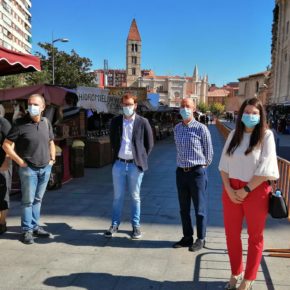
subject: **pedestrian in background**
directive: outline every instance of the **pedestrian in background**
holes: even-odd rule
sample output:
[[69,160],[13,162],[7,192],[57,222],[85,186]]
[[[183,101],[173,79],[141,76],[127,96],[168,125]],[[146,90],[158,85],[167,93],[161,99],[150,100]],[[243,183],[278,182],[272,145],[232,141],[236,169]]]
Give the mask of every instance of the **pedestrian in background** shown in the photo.
[[[237,117],[236,129],[230,133],[225,144],[219,164],[219,168],[223,183],[223,195],[222,195],[224,214],[224,221],[228,253],[231,267],[231,276],[229,281],[226,286],[226,289],[236,289],[237,283],[242,280],[238,289],[241,290],[251,289],[257,274],[258,268],[261,260],[263,248],[263,233],[268,212],[269,194],[271,190],[267,180],[276,180],[279,176],[274,138],[271,130],[267,129],[265,114],[262,104],[258,98],[252,98],[247,100],[242,104]],[[242,244],[241,235],[243,222],[244,218],[246,220],[248,233],[248,247],[247,258],[245,274],[242,259]]]
[[22,242],[26,244],[32,244],[34,241],[34,237],[49,237],[51,234],[39,226],[41,203],[45,192],[50,175],[52,167],[55,161],[55,149],[53,131],[51,125],[47,118],[41,117],[45,107],[45,100],[41,95],[35,94],[28,97],[28,113],[23,117],[16,120],[4,142],[3,148],[6,152],[19,166],[19,174],[21,185],[22,201],[21,199],[22,211],[21,219],[22,235]]
[[153,147],[153,136],[151,127],[148,120],[136,114],[137,102],[137,97],[131,94],[125,94],[122,98],[122,105],[123,114],[112,119],[110,130],[110,139],[113,152],[113,166],[112,171],[114,192],[113,205],[112,222],[110,227],[105,233],[106,237],[110,238],[118,231],[121,220],[121,214],[123,206],[124,198],[126,190],[131,197],[131,209],[132,239],[140,239],[142,235],[141,231],[140,222],[141,206],[140,193],[141,185],[144,173],[148,168],[148,157]]
[[9,203],[10,199],[9,197],[11,189],[12,175],[12,163],[10,159],[2,148],[3,143],[7,135],[11,128],[9,121],[4,118],[5,117],[0,116],[0,235],[6,232],[7,228],[6,219],[9,207]]
[[[184,98],[181,103],[180,111],[183,121],[176,125],[174,129],[174,135],[177,152],[177,159],[176,180],[182,225],[183,233],[182,239],[173,245],[174,248],[189,247],[189,251],[199,251],[204,247],[205,243],[207,219],[207,196],[206,192],[207,186],[207,176],[206,167],[211,163],[213,156],[213,151],[210,133],[207,127],[194,119],[193,115],[195,111],[195,104],[191,98]],[[197,238],[193,244],[193,235],[194,233],[190,214],[191,208],[191,201],[193,202],[196,220]]]

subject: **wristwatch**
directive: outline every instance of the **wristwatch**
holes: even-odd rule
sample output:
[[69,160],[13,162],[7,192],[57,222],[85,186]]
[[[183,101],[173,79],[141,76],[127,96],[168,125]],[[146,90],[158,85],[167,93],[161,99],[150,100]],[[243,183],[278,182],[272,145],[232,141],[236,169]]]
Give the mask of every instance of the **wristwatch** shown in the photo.
[[251,189],[246,185],[242,188],[248,193],[252,192],[251,191]]

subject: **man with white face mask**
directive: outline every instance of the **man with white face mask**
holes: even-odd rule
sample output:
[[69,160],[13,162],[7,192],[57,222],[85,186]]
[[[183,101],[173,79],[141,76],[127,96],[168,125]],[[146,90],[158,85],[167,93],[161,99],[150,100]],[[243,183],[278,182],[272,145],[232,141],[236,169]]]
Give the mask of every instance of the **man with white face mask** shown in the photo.
[[[206,126],[200,123],[194,119],[193,114],[195,111],[195,104],[191,98],[184,98],[181,103],[180,111],[183,121],[176,125],[174,129],[174,135],[177,151],[177,160],[176,179],[183,233],[183,238],[172,246],[175,248],[187,247],[193,252],[201,250],[205,244],[207,217],[207,200],[206,196],[207,178],[206,167],[211,163],[213,156],[213,151],[210,133]],[[195,213],[196,221],[197,239],[193,244],[193,228],[190,215],[191,201],[193,202]]]
[[118,230],[121,220],[121,215],[125,193],[127,189],[129,195],[131,195],[132,203],[131,209],[132,239],[141,239],[140,216],[141,209],[140,191],[142,180],[144,173],[148,168],[148,157],[153,147],[153,134],[148,120],[136,114],[135,111],[137,107],[137,97],[130,94],[125,94],[122,98],[122,105],[123,114],[112,119],[110,131],[110,139],[113,152],[113,166],[112,170],[114,193],[112,220],[111,226],[105,233],[106,237],[111,238]]
[[51,171],[52,166],[55,161],[55,149],[53,132],[51,124],[46,118],[42,117],[42,113],[45,108],[45,100],[41,95],[35,94],[28,97],[28,113],[23,117],[17,120],[8,134],[3,144],[3,148],[6,152],[19,166],[19,175],[21,183],[22,201],[22,213],[21,218],[22,238],[22,242],[26,244],[32,244],[34,241],[34,237],[50,237],[49,233],[39,226],[41,202],[47,186]]

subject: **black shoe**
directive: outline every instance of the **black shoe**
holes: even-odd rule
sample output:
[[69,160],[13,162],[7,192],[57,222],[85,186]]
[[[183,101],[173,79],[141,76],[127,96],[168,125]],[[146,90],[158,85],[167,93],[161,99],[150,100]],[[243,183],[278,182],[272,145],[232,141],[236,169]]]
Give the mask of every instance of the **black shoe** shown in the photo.
[[5,233],[7,231],[7,227],[5,222],[4,224],[0,224],[0,235]]
[[205,240],[203,239],[196,239],[195,243],[189,247],[189,251],[195,252],[201,250],[205,245]]
[[140,226],[133,226],[133,229],[131,237],[133,239],[140,239],[142,236]]
[[37,229],[33,231],[33,236],[37,237],[41,237],[46,238],[51,236],[51,234],[43,229],[42,227],[38,227]]
[[172,247],[175,248],[189,247],[192,246],[193,242],[193,238],[191,237],[181,237],[183,238],[179,241],[175,243],[174,243]]
[[114,226],[110,226],[110,228],[104,233],[105,237],[109,238],[113,237],[114,234],[118,232],[118,226],[116,225],[112,225]]
[[33,244],[34,242],[34,240],[32,232],[28,231],[26,233],[25,231],[22,235],[22,239],[21,241],[25,244]]

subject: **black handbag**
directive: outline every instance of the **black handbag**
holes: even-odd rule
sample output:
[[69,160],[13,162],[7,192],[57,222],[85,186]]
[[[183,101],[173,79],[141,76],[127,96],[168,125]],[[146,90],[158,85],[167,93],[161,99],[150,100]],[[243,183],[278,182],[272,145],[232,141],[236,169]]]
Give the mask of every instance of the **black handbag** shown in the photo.
[[277,190],[273,190],[270,194],[269,203],[269,214],[270,214],[272,218],[280,219],[287,218],[288,216],[288,210],[286,202],[280,190],[279,189],[275,189]]

